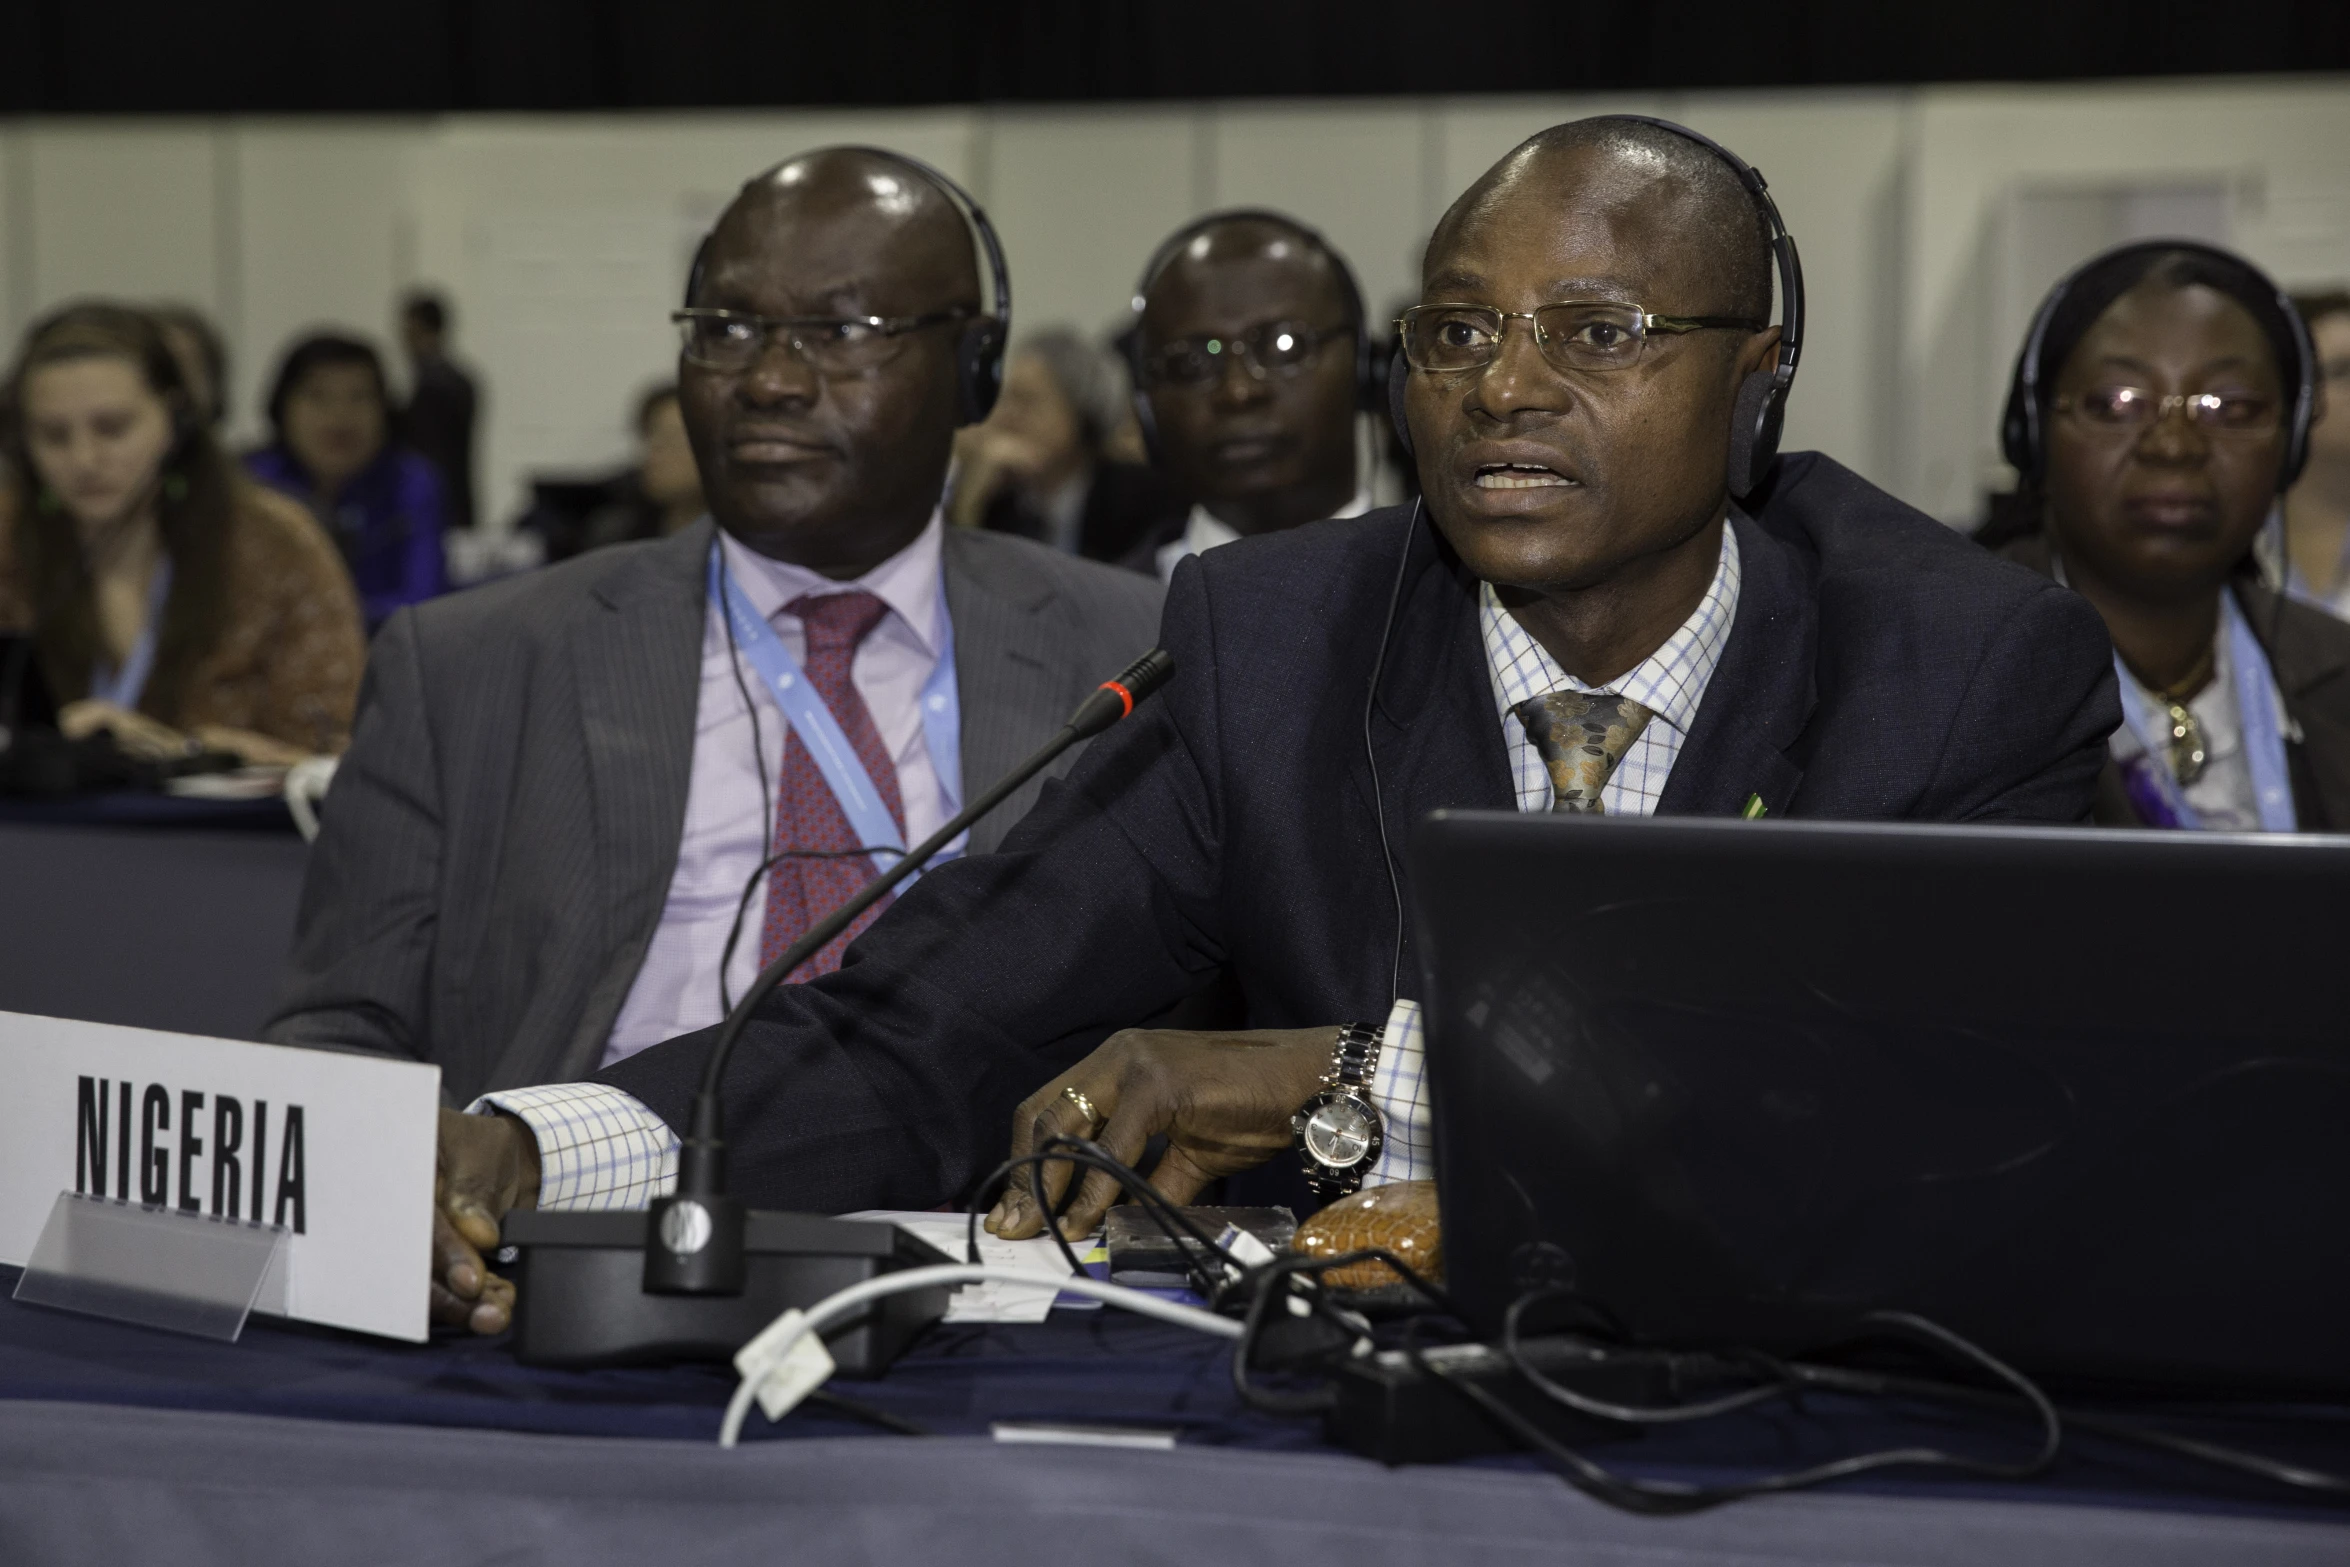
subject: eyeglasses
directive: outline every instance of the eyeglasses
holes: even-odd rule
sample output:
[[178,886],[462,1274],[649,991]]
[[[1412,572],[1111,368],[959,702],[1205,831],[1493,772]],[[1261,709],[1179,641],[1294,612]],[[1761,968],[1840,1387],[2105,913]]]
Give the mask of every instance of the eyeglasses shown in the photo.
[[1606,302],[1563,302],[1546,305],[1533,312],[1507,312],[1484,306],[1460,304],[1422,305],[1405,311],[1396,324],[1407,361],[1423,373],[1458,373],[1489,365],[1499,353],[1510,321],[1531,321],[1536,345],[1549,363],[1560,370],[1597,371],[1624,369],[1639,360],[1647,337],[1710,330],[1762,331],[1767,324],[1743,318],[1706,316],[1688,317],[1652,314],[1635,305]]
[[798,357],[820,374],[849,376],[875,369],[897,355],[905,336],[925,328],[970,317],[974,312],[962,306],[913,316],[889,318],[875,316],[778,318],[725,309],[690,307],[673,312],[672,319],[680,327],[683,355],[690,363],[722,372],[741,372],[753,366],[770,340],[780,337]]
[[1295,376],[1311,363],[1326,342],[1351,333],[1352,328],[1320,329],[1298,321],[1280,321],[1260,324],[1232,336],[1200,335],[1171,341],[1149,354],[1144,361],[1145,378],[1152,384],[1198,389],[1222,379],[1227,364],[1237,361],[1254,380]]
[[2176,410],[2207,431],[2250,434],[2267,432],[2275,428],[2277,406],[2270,398],[2242,393],[2157,394],[2135,386],[2110,386],[2056,399],[2057,410],[2077,415],[2084,423],[2101,428],[2143,430],[2159,424]]

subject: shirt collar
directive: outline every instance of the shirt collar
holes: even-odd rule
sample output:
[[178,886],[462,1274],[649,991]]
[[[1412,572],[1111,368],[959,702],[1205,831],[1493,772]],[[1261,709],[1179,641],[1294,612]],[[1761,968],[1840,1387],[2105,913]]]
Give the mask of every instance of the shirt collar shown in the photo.
[[[1203,505],[1195,505],[1188,516],[1182,540],[1184,554],[1198,554],[1208,549],[1238,540],[1242,535],[1229,525],[1216,518]],[[1372,509],[1373,497],[1368,489],[1361,489],[1339,510],[1331,514],[1333,519],[1345,519],[1362,515]]]
[[1588,685],[1567,674],[1501,604],[1491,583],[1480,584],[1481,628],[1497,703],[1504,717],[1522,701],[1558,690],[1581,692],[1610,691],[1637,702],[1685,736],[1689,731],[1734,622],[1742,575],[1736,528],[1725,523],[1716,572],[1696,610],[1652,655],[1626,674],[1602,687]]
[[880,599],[933,657],[942,641],[941,586],[944,522],[936,510],[920,534],[907,546],[854,581],[835,580],[807,567],[762,555],[737,541],[722,528],[717,531],[727,568],[759,614],[771,622],[787,605],[805,595],[863,590]]

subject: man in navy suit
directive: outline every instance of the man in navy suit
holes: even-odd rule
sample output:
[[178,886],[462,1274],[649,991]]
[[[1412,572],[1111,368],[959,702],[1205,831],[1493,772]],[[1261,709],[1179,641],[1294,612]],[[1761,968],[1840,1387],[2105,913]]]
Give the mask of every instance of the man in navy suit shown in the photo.
[[[1153,1179],[1174,1198],[1288,1148],[1290,1118],[1341,1052],[1413,1025],[1414,952],[1396,936],[1410,869],[1382,852],[1430,809],[1464,807],[1956,821],[2083,821],[2117,711],[2108,639],[2083,601],[1975,547],[1815,453],[1782,457],[1734,505],[1728,468],[1740,386],[1776,361],[1767,246],[1747,187],[1713,152],[1651,124],[1607,118],[1560,127],[1516,149],[1457,202],[1430,242],[1404,400],[1427,503],[1245,540],[1177,570],[1161,633],[1179,671],[1161,698],[1100,742],[992,856],[933,872],[859,942],[838,974],[775,992],[734,1053],[727,1077],[733,1190],[751,1203],[811,1210],[928,1206],[960,1196],[1014,1144],[1057,1130],[1088,1132],[1131,1161],[1155,1133],[1169,1140]],[[540,1167],[515,1125],[483,1118],[477,1133],[444,1141],[445,1204],[481,1224],[539,1190]],[[643,1051],[601,1076],[681,1126],[709,1041],[694,1035]],[[1245,1030],[1206,1034],[1136,1027],[1221,978],[1244,998]],[[991,1221],[1004,1233],[1033,1232],[1041,1216],[1013,1195]],[[1084,1228],[1109,1200],[1105,1182],[1089,1177],[1067,1221]]]

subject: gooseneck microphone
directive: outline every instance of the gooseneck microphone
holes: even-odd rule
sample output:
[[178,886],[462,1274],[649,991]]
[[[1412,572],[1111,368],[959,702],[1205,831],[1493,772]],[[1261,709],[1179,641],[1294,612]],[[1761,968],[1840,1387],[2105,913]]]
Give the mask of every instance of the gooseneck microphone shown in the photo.
[[647,1208],[643,1290],[662,1295],[737,1295],[744,1290],[746,1209],[728,1193],[721,1088],[725,1066],[752,1013],[781,982],[950,843],[1073,745],[1102,732],[1129,715],[1174,674],[1174,659],[1163,649],[1154,649],[1088,695],[1057,734],[884,872],[823,918],[763,969],[723,1021],[711,1049],[682,1143],[675,1190]]

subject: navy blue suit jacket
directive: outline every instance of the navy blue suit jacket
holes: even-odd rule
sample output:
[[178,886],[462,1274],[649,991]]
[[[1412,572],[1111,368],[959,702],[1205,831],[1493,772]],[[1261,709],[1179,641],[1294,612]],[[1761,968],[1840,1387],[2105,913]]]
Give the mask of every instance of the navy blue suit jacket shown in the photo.
[[[1158,1015],[1222,975],[1237,982],[1249,1027],[1306,1027],[1386,1015],[1398,914],[1381,848],[1365,745],[1367,687],[1411,517],[1400,508],[1227,545],[1178,568],[1161,627],[1178,672],[1159,698],[1100,740],[994,853],[933,871],[854,946],[838,974],[776,992],[739,1042],[725,1084],[734,1191],[756,1204],[819,1211],[932,1205],[955,1198],[1003,1157],[1015,1104],[1111,1032]],[[1758,794],[1773,817],[2083,822],[2119,711],[2107,633],[2087,603],[2026,568],[1996,559],[1816,453],[1787,456],[1737,526],[1744,577],[1732,632],[1660,802],[1664,814],[1733,815]],[[1410,824],[1436,807],[1514,808],[1515,797],[1478,626],[1476,584],[1424,519],[1412,534],[1369,738],[1399,875]],[[601,1074],[682,1127],[709,1041],[707,1032],[663,1043]],[[1417,985],[1407,937],[1403,989]]]

